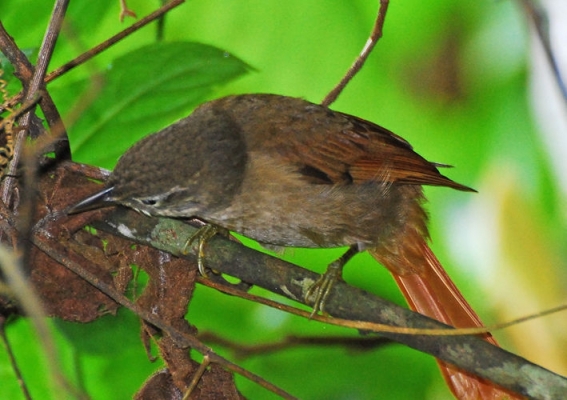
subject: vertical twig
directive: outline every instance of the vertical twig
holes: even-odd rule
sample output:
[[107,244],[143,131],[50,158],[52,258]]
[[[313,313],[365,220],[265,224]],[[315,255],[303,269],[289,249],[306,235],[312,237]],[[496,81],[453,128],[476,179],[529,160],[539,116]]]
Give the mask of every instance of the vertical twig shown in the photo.
[[[29,248],[25,250],[23,262],[14,257],[6,250],[1,247],[3,259],[11,259],[11,262],[3,262],[4,271],[20,303],[30,317],[34,328],[45,352],[50,371],[57,385],[68,393],[72,388],[62,374],[58,362],[58,358],[50,331],[45,321],[45,315],[41,303],[26,279],[23,271],[30,253]],[[23,68],[32,73],[30,79],[21,79],[25,92],[23,103],[28,104],[34,101],[45,88],[44,79],[63,21],[69,0],[57,0],[54,7],[50,21],[39,52],[36,68]],[[16,183],[16,171],[22,157],[26,135],[31,133],[31,125],[35,110],[35,103],[24,114],[19,122],[24,129],[19,130],[14,139],[14,150],[13,157],[8,167],[7,176],[2,187],[1,196],[3,203],[10,206]],[[26,208],[19,207],[22,218],[21,230],[26,237],[31,231],[34,211],[33,198],[36,162],[35,158],[30,157],[25,179],[26,203]],[[29,62],[26,58],[21,64],[29,67]],[[60,120],[56,122],[56,127],[63,127]],[[15,53],[19,52],[17,46],[10,50]]]
[[535,1],[527,0],[520,0],[523,6],[527,15],[531,18],[536,32],[544,50],[547,59],[553,72],[557,84],[562,94],[564,100],[567,104],[567,87],[556,59],[553,52],[549,35],[549,29],[548,18],[544,11],[533,2]]
[[337,98],[346,86],[362,67],[379,39],[382,37],[383,27],[388,6],[390,0],[380,0],[380,5],[375,23],[372,31],[364,47],[359,55],[341,80],[327,95],[323,100],[321,104],[326,107],[330,106]]
[[[9,61],[15,68],[15,74],[27,89],[34,73],[34,68],[29,61],[24,53],[21,51],[0,22],[0,50],[5,54]],[[54,150],[58,159],[63,159],[68,158],[70,152],[68,143],[65,139],[65,133],[64,128],[61,124],[61,117],[52,99],[47,91],[43,91],[39,101],[42,110],[48,124],[52,132],[59,132],[64,139],[55,143]],[[21,93],[8,100],[8,106],[13,108],[17,104],[23,102]]]
[[6,335],[5,328],[5,317],[1,315],[0,320],[0,338],[4,344],[10,363],[15,374],[21,389],[23,395],[26,400],[31,400],[32,398],[17,362],[13,352],[9,341]]
[[[46,33],[39,53],[37,65],[30,80],[22,82],[26,90],[24,102],[28,102],[34,98],[44,85],[44,77],[46,73],[47,67],[51,58],[57,37],[60,31],[69,0],[57,0],[52,15],[49,26]],[[10,202],[15,182],[14,176],[21,157],[24,140],[34,111],[33,108],[21,118],[21,125],[28,128],[19,132],[15,139],[14,146],[14,155],[7,172],[7,177],[2,188],[1,196],[5,204],[10,204]]]

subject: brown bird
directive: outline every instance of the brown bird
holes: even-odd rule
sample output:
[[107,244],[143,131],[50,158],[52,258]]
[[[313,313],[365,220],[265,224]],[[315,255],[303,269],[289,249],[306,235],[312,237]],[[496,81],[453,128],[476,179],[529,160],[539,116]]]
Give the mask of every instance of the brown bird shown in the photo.
[[[365,250],[390,270],[413,309],[456,327],[482,326],[481,322],[448,277],[428,246],[427,216],[422,206],[424,199],[421,185],[445,186],[464,191],[474,191],[440,174],[436,165],[419,156],[404,139],[373,123],[295,98],[264,94],[252,94],[227,97],[204,104],[187,117],[137,143],[122,156],[103,190],[73,207],[72,212],[113,204],[120,204],[150,215],[177,217],[196,217],[209,223],[273,246],[305,247],[309,248],[350,246],[351,250],[340,261],[333,264],[311,292],[316,295],[315,308],[323,305],[326,294],[335,279],[339,278],[344,264],[355,252]],[[443,372],[452,389],[472,398],[492,398],[493,386],[443,364]]]

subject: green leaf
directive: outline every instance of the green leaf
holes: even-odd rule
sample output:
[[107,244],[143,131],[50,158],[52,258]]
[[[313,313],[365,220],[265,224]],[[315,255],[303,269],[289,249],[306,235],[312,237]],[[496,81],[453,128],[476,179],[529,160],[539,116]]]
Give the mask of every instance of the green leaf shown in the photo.
[[[107,167],[112,167],[121,154],[136,141],[147,134],[158,130],[187,115],[189,111],[209,97],[217,87],[241,76],[251,69],[244,62],[222,50],[211,46],[190,42],[177,42],[173,43],[157,43],[140,48],[116,59],[109,70],[103,76],[103,85],[95,100],[69,130],[74,159]],[[76,95],[78,88],[86,87],[87,81],[72,83],[62,90]],[[83,90],[83,95],[89,94]],[[93,90],[92,86],[86,90]]]

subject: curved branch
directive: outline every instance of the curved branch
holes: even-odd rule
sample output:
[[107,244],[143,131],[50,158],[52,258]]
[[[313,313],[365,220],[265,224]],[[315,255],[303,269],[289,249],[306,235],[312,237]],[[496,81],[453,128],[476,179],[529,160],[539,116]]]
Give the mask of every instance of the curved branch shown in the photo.
[[[473,336],[446,336],[408,335],[381,331],[381,335],[420,351],[427,353],[505,388],[533,399],[567,399],[567,379],[544,368]],[[305,291],[318,278],[317,274],[271,256],[263,254],[224,238],[217,236],[207,242],[207,265],[212,269],[238,278],[294,300],[302,302]],[[367,321],[396,326],[431,329],[436,328],[452,329],[451,327],[382,299],[367,292],[340,282],[334,286],[325,306],[327,312],[338,318]],[[181,253],[188,239],[198,229],[180,221],[163,218],[150,218],[129,210],[119,208],[107,215],[105,219],[92,224],[97,228],[170,253],[178,257],[188,258],[195,261],[195,255]]]

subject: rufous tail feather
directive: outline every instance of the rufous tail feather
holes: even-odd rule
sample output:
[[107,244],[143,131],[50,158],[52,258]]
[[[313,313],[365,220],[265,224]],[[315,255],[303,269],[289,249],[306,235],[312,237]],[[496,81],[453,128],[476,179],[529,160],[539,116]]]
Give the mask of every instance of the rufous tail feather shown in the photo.
[[[422,251],[422,265],[415,266],[389,268],[395,280],[408,303],[411,309],[439,321],[458,328],[482,327],[483,325],[480,319],[449,277],[442,266],[425,241],[418,244]],[[460,400],[473,400],[522,399],[518,395],[500,388],[485,380],[437,359],[442,374],[450,390]],[[485,334],[484,339],[494,345],[498,345],[495,339],[489,334]],[[369,251],[379,262],[385,264],[377,252]],[[412,271],[408,273],[398,273],[401,271]]]

